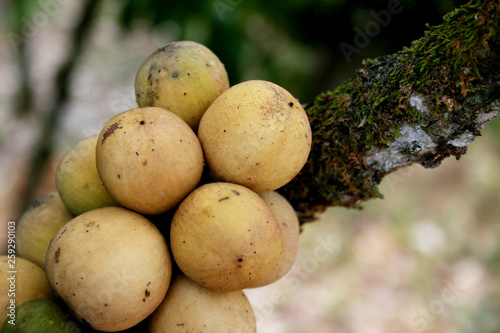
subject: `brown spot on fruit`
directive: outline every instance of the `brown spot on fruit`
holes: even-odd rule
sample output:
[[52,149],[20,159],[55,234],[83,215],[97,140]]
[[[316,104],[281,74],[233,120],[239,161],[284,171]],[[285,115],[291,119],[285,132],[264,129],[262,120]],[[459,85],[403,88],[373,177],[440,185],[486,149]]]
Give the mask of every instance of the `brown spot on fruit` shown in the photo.
[[146,288],[145,292],[145,296],[146,298],[150,296],[150,293]]
[[293,107],[294,103],[292,102],[290,102],[288,103],[289,107]]
[[115,130],[123,128],[118,125],[120,125],[120,121],[117,121],[117,122],[109,126],[107,130],[104,133],[102,137],[101,145],[104,144],[105,140],[112,134],[113,134]]
[[55,262],[58,263],[59,261],[60,254],[61,250],[62,249],[58,248],[55,253]]

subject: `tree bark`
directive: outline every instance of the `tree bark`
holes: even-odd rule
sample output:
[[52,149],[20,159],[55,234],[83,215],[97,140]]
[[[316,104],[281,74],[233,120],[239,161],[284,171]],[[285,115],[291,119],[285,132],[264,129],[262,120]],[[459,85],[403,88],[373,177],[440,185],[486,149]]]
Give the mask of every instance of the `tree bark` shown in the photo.
[[315,220],[326,208],[334,206],[357,207],[363,202],[375,198],[382,198],[377,186],[384,176],[402,167],[417,163],[427,168],[437,167],[444,158],[454,155],[457,159],[461,157],[486,123],[500,115],[500,4],[498,0],[475,0],[447,14],[440,25],[428,28],[423,37],[395,54],[365,61],[352,78],[334,90],[320,93],[311,104],[306,106],[313,133],[313,146],[307,163],[295,179],[279,190],[296,207],[301,223]]

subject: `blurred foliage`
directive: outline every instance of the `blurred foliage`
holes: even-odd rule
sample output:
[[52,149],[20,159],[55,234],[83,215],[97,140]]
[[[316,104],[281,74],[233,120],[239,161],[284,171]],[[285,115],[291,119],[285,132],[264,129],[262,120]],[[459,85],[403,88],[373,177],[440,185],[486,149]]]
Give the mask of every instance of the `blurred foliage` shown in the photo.
[[[225,64],[232,84],[251,79],[265,79],[283,86],[303,102],[309,102],[320,92],[326,89],[332,89],[343,80],[352,75],[352,71],[359,67],[362,59],[379,56],[395,52],[423,34],[426,23],[437,24],[445,13],[466,1],[448,0],[413,1],[409,0],[363,0],[357,1],[335,0],[195,0],[173,1],[151,0],[101,0],[103,5],[111,3],[118,7],[116,18],[125,33],[132,31],[137,22],[147,25],[152,31],[169,37],[174,29],[177,40],[193,40],[204,44],[214,51]],[[353,45],[356,34],[355,27],[364,30],[367,23],[375,20],[374,12],[385,10],[391,4],[397,3],[404,9],[399,13],[391,16],[389,26],[381,27],[380,32],[371,38],[367,46],[347,59],[339,46],[343,42]],[[14,31],[20,29],[24,19],[41,6],[41,2],[33,0],[13,0],[9,21]]]

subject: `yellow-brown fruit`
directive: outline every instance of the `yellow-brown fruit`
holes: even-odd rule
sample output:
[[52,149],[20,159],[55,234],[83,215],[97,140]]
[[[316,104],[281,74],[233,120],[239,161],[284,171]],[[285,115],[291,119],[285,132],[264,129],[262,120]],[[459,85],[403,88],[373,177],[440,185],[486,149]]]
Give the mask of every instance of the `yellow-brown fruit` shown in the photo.
[[47,280],[44,270],[30,261],[19,257],[5,255],[0,257],[0,315],[2,319],[0,321],[0,330],[6,318],[13,319],[15,324],[19,324],[16,320],[15,308],[26,302],[43,298],[52,299],[56,298],[54,292]]
[[173,282],[164,300],[150,318],[149,327],[150,333],[196,332],[209,333],[234,332],[245,333],[256,333],[256,318],[250,303],[243,291],[221,292],[212,291],[197,284],[181,273]]
[[224,91],[229,88],[228,76],[224,66],[215,54],[205,46],[191,41],[176,41],[159,48],[144,61],[137,73],[135,83],[136,99],[139,107],[154,106],[166,109],[178,115],[196,131],[200,120],[203,114],[213,101]]
[[96,150],[97,169],[103,184],[113,198],[122,206],[143,214],[153,215],[166,212],[179,203],[200,181],[203,169],[203,153],[199,142],[194,132],[183,120],[171,112],[157,107],[150,107],[127,110],[112,118],[103,128],[98,139]]
[[283,250],[277,265],[273,269],[271,272],[257,287],[268,285],[279,280],[288,273],[295,262],[299,247],[300,224],[296,213],[294,209],[287,199],[277,192],[273,191],[261,193],[259,195],[268,205],[274,213],[281,228],[283,237]]
[[75,147],[67,152],[61,160],[56,171],[56,187],[61,199],[69,210],[75,215],[78,215],[94,209],[109,206],[114,206],[118,205],[103,186],[98,174],[96,166],[96,147],[98,136],[96,135],[80,140]]
[[205,113],[200,123],[198,135],[204,151],[207,164],[213,173],[223,181],[237,183],[248,187],[256,192],[272,191],[286,184],[296,176],[307,161],[311,146],[311,128],[306,114],[299,101],[283,88],[273,83],[260,80],[252,80],[235,85],[219,96]]
[[57,293],[73,311],[76,317],[97,330],[111,332],[125,330],[137,324],[151,314],[163,300],[170,282],[172,271],[172,264],[167,245],[163,236],[151,222],[141,215],[121,207],[104,207],[81,214],[70,221],[56,234],[49,247],[46,259],[46,271],[49,282]]
[[32,205],[22,214],[16,227],[16,245],[17,255],[31,261],[43,269],[45,268],[45,257],[50,242],[53,237],[63,225],[74,217],[68,210],[61,200],[57,191],[52,191],[43,195],[34,201]]
[[229,183],[211,183],[202,186],[193,191],[180,205],[174,215],[171,225],[170,235],[172,254],[181,271],[191,279],[202,286],[215,291],[234,291],[252,287],[260,283],[269,273],[277,263],[282,251],[282,238],[281,229],[273,213],[264,201],[254,192],[243,186]]

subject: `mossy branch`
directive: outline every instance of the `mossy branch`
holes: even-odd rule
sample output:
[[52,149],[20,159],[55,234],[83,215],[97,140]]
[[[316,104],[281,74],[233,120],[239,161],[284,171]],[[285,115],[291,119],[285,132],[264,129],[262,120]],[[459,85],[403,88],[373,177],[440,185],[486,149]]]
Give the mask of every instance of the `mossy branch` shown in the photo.
[[364,61],[362,66],[352,78],[334,90],[319,94],[313,103],[306,107],[313,131],[313,147],[307,164],[295,179],[280,190],[297,209],[301,222],[312,221],[327,208],[333,206],[356,207],[366,200],[383,197],[377,187],[384,176],[402,167],[417,163],[429,168],[438,166],[443,159],[450,156],[458,158],[465,153],[468,146],[480,133],[480,129],[489,121],[500,115],[500,3],[496,0],[475,0],[445,15],[442,25],[427,27],[424,37],[415,41],[408,47],[392,55]]

